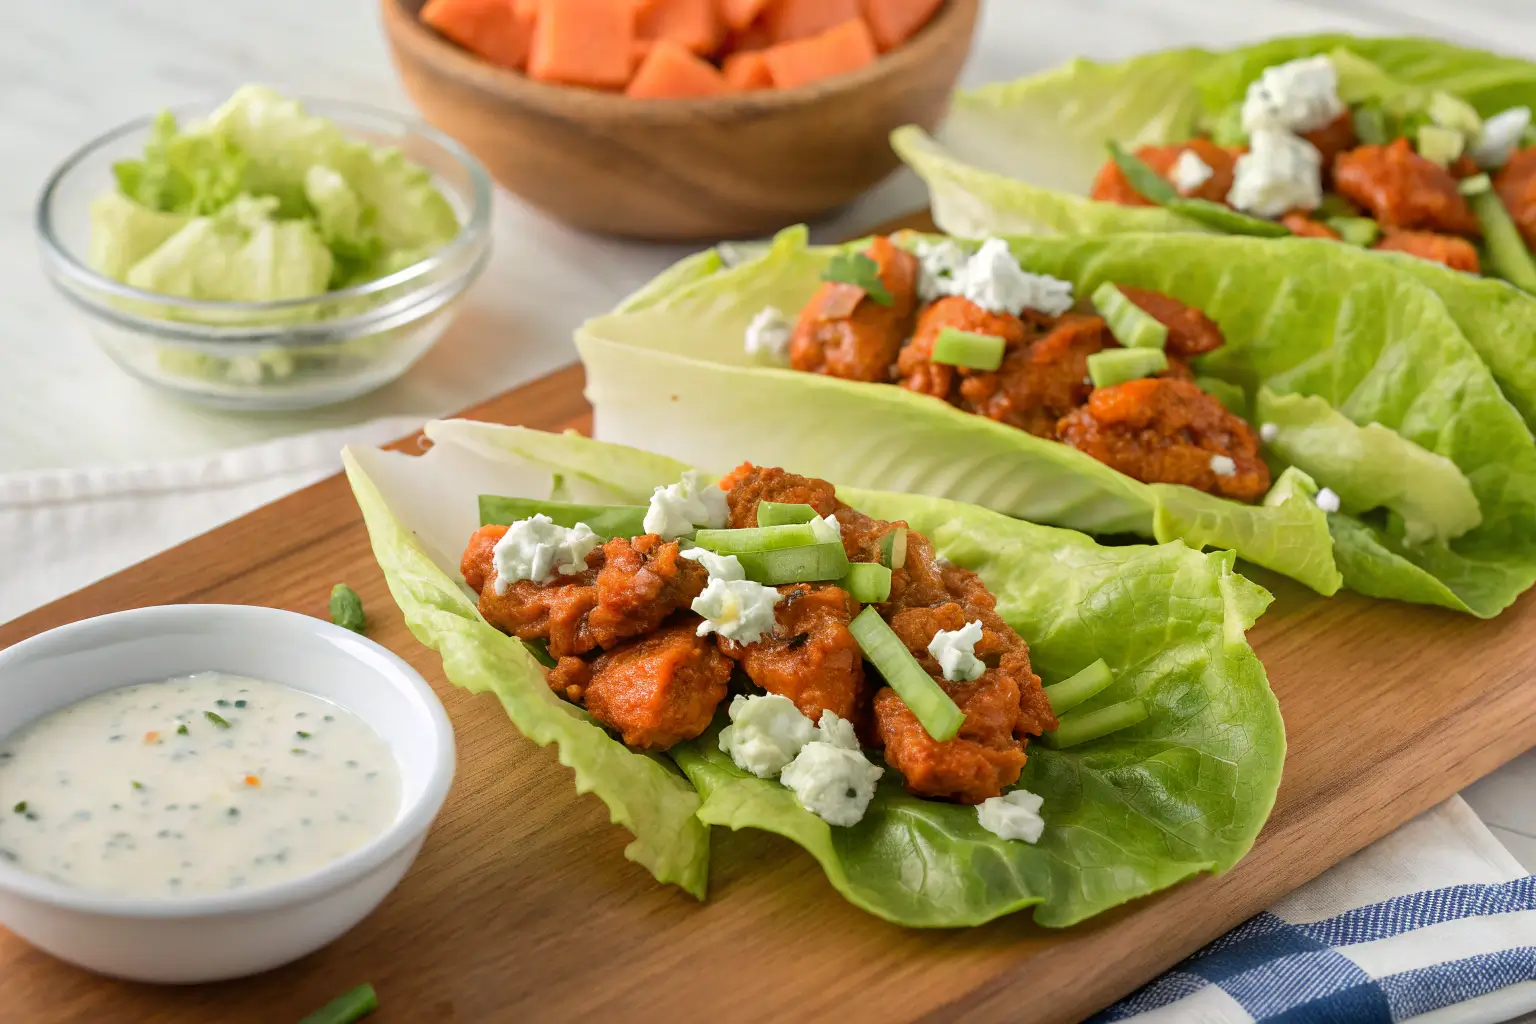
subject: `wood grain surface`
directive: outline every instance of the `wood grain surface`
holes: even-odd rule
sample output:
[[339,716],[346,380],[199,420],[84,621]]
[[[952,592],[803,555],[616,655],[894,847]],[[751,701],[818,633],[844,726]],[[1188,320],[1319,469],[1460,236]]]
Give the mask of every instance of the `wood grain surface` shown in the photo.
[[[1225,876],[1196,880],[1061,933],[1035,928],[1023,914],[972,930],[944,932],[905,931],[864,914],[837,897],[810,856],[776,836],[715,830],[710,896],[704,904],[655,880],[621,855],[628,838],[595,797],[574,795],[570,771],[515,732],[492,695],[469,696],[446,683],[437,657],[411,639],[371,556],[363,524],[344,481],[337,477],[295,494],[0,628],[0,648],[62,623],[129,607],[176,602],[258,603],[325,617],[330,586],[345,580],[360,592],[370,617],[370,636],[404,656],[430,680],[448,708],[459,742],[459,774],[450,798],[413,871],[375,914],[333,945],[288,967],[239,982],[179,989],[114,982],[68,967],[0,930],[0,1020],[47,1024],[81,1021],[290,1021],[363,980],[379,989],[379,1022],[635,1020],[777,1020],[1071,1022],[1107,1004],[1329,867],[1536,743],[1536,601],[1530,593],[1494,622],[1346,594],[1325,601],[1282,577],[1248,569],[1277,599],[1250,635],[1285,715],[1290,750],[1276,809],[1251,853]],[[550,429],[589,427],[580,367],[572,367],[467,412],[472,417]]]
[[968,54],[978,14],[979,0],[948,0],[925,28],[904,44],[855,72],[789,90],[767,90],[688,100],[638,100],[602,91],[544,84],[480,60],[422,25],[417,16],[423,0],[378,0],[393,60],[408,95],[429,121],[473,151],[502,185],[552,216],[589,231],[655,240],[753,238],[792,222],[812,218],[849,201],[884,178],[900,162],[887,142],[891,130],[909,123],[933,129],[947,107],[949,95]]

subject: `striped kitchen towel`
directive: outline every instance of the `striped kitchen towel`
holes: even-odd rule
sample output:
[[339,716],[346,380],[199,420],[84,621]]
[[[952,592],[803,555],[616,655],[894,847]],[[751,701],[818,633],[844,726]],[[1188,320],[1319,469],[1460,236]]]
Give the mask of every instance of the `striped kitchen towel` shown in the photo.
[[1289,1024],[1493,1024],[1536,1011],[1536,877],[1527,875],[1460,798],[1453,798],[1354,856],[1204,948],[1140,990],[1092,1018],[1093,1022],[1236,1024],[1283,1021]]

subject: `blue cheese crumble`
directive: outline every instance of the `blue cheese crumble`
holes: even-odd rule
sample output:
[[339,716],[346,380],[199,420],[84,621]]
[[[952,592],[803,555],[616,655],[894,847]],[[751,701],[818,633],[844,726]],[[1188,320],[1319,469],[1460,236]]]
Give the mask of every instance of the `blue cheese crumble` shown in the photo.
[[1509,108],[1483,121],[1481,134],[1469,151],[1472,158],[1482,170],[1495,170],[1507,163],[1531,123],[1531,111],[1529,107],[1522,106]]
[[972,620],[960,629],[951,631],[939,630],[928,645],[928,652],[939,664],[947,681],[973,681],[985,673],[986,665],[974,655],[975,644],[982,639],[982,623],[978,620]]
[[771,305],[765,307],[755,316],[746,329],[744,339],[746,353],[780,365],[788,363],[793,326],[783,312]]
[[1289,132],[1302,133],[1323,127],[1339,117],[1346,109],[1339,95],[1337,69],[1329,56],[1321,55],[1295,60],[1266,68],[1248,88],[1242,108],[1242,126],[1250,135],[1264,129],[1279,129]]
[[1043,797],[1022,789],[1016,789],[1006,794],[988,799],[977,805],[978,820],[982,827],[1004,839],[1019,840],[1032,844],[1038,841],[1043,832],[1045,823],[1039,812],[1043,804]]
[[778,590],[752,581],[723,579],[712,576],[704,590],[691,604],[690,609],[705,619],[697,628],[697,635],[704,636],[711,632],[743,644],[755,643],[772,631],[776,623],[774,609],[782,598]]
[[503,596],[512,582],[523,579],[542,584],[551,581],[558,575],[573,575],[585,571],[587,555],[601,543],[600,538],[584,522],[570,528],[556,525],[548,516],[538,514],[530,518],[512,523],[505,534],[493,547],[493,564],[496,572],[495,593]]
[[1250,139],[1250,150],[1237,159],[1234,171],[1234,183],[1227,197],[1233,208],[1261,217],[1274,218],[1294,209],[1310,210],[1317,208],[1322,202],[1321,159],[1319,151],[1306,140],[1280,129],[1264,128],[1254,132]]
[[1070,282],[1024,271],[1003,239],[993,238],[986,241],[967,262],[956,292],[983,309],[1000,314],[1020,315],[1025,309],[1034,309],[1052,316],[1058,316],[1073,308],[1073,287]]
[[734,697],[728,711],[731,723],[719,733],[719,749],[730,756],[737,766],[761,778],[777,776],[817,734],[817,727],[786,697],[774,694]]
[[[818,739],[806,744],[781,774],[781,782],[793,792],[802,807],[834,826],[849,827],[861,821],[875,792],[878,781],[885,772],[882,768],[871,763],[855,745],[853,749]],[[832,713],[823,711],[823,722]]]
[[965,248],[952,239],[945,238],[937,241],[922,240],[917,242],[913,250],[919,264],[917,291],[919,299],[926,304],[945,296],[960,294],[960,282],[970,255]]
[[690,535],[698,528],[724,528],[728,517],[728,507],[725,492],[707,481],[695,470],[686,470],[679,483],[655,488],[642,526],[646,533],[659,535],[663,540],[671,540]]
[[681,551],[681,557],[696,561],[703,565],[710,579],[735,580],[746,580],[745,569],[735,555],[723,555],[696,547]]
[[1229,456],[1217,454],[1212,456],[1209,463],[1210,469],[1217,477],[1231,477],[1236,475],[1237,469],[1235,461]]

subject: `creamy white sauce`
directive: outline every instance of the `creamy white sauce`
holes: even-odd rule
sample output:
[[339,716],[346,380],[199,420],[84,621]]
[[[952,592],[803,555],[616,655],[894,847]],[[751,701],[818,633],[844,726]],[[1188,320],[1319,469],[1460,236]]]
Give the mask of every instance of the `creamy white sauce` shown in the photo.
[[0,743],[0,858],[21,869],[72,886],[108,894],[163,897],[247,889],[307,874],[357,849],[386,830],[398,814],[401,790],[398,769],[387,744],[362,720],[335,704],[280,684],[218,673],[201,674],[110,690],[44,716]]

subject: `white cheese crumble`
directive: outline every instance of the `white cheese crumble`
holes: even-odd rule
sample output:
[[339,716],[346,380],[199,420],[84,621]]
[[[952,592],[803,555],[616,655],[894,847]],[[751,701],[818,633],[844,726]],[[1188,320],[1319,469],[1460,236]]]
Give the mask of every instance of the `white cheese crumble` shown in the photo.
[[820,721],[816,727],[816,741],[844,749],[857,751],[861,749],[852,722],[841,718],[830,710],[824,708]]
[[1214,175],[1214,170],[1192,149],[1186,149],[1180,154],[1171,171],[1171,181],[1180,192],[1188,194],[1194,192]]
[[980,677],[986,670],[985,664],[974,655],[974,646],[982,637],[982,623],[978,620],[972,620],[960,629],[951,631],[939,630],[928,645],[928,651],[939,663],[945,679],[949,681],[971,681]]
[[1315,498],[1315,502],[1319,508],[1328,513],[1337,513],[1341,507],[1341,501],[1339,495],[1329,488],[1323,487],[1318,492]]
[[1274,423],[1262,423],[1259,431],[1261,440],[1267,444],[1272,444],[1278,437],[1280,433],[1280,429],[1278,425]]
[[1217,454],[1212,456],[1209,463],[1211,471],[1219,477],[1230,477],[1236,475],[1237,468],[1234,460],[1229,456]]
[[809,521],[809,525],[814,538],[817,543],[841,542],[841,527],[834,513],[824,517],[816,517]]
[[1242,126],[1250,134],[1265,128],[1275,128],[1301,133],[1323,127],[1341,115],[1346,108],[1339,95],[1337,70],[1329,56],[1320,55],[1296,60],[1266,68],[1248,88],[1242,109]]
[[1237,209],[1257,216],[1273,218],[1295,209],[1312,210],[1320,205],[1322,198],[1320,153],[1310,142],[1280,129],[1264,128],[1254,132],[1250,139],[1250,150],[1237,159],[1234,172],[1234,183],[1226,199]]
[[857,824],[862,818],[875,792],[877,782],[883,774],[883,769],[871,763],[860,751],[817,740],[806,744],[791,763],[782,770],[781,782],[794,792],[800,805],[831,825],[846,827]]
[[935,242],[924,240],[918,242],[913,251],[919,263],[919,274],[917,288],[918,297],[923,302],[931,302],[944,296],[959,294],[958,285],[970,255],[967,250],[952,239],[945,238]]
[[1507,109],[1490,117],[1483,122],[1481,135],[1469,151],[1472,158],[1482,170],[1494,170],[1503,166],[1510,158],[1525,132],[1531,123],[1532,113],[1530,108],[1522,106]]
[[1045,823],[1039,812],[1043,804],[1043,797],[1022,789],[1016,789],[1006,794],[988,799],[977,806],[978,820],[982,827],[1005,839],[1021,840],[1032,844],[1037,842],[1043,832]]
[[986,241],[967,262],[956,293],[992,313],[1019,315],[1025,309],[1034,309],[1056,317],[1070,310],[1074,302],[1072,283],[1047,276],[1029,273],[1023,270],[1003,239],[995,238]]
[[558,575],[574,575],[586,570],[586,556],[601,543],[600,538],[584,522],[570,528],[556,525],[548,516],[539,513],[531,518],[514,522],[493,548],[493,564],[496,572],[495,593],[503,596],[512,582],[519,580],[529,580],[536,583],[547,583]]
[[783,598],[778,590],[752,581],[716,578],[710,579],[705,589],[691,604],[690,609],[705,619],[697,628],[697,635],[703,636],[711,632],[743,644],[754,643],[773,630],[775,623],[774,607]]
[[681,557],[697,561],[705,567],[709,578],[727,580],[746,580],[745,571],[736,555],[723,555],[700,548],[691,548],[681,552]]
[[719,733],[719,748],[730,756],[737,766],[761,778],[769,778],[779,774],[817,734],[817,727],[787,698],[780,695],[734,696],[728,711],[731,723]]
[[692,534],[698,528],[723,528],[727,522],[728,508],[725,492],[703,479],[696,470],[686,470],[679,483],[655,488],[642,526],[646,533],[660,535],[664,541]]
[[777,363],[783,364],[788,362],[793,326],[786,316],[776,307],[770,305],[762,309],[749,324],[744,334],[745,348],[748,354],[765,357]]

